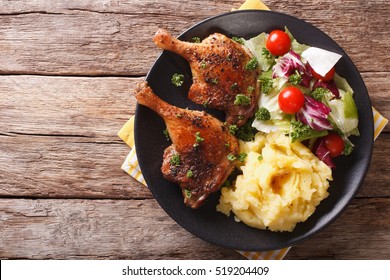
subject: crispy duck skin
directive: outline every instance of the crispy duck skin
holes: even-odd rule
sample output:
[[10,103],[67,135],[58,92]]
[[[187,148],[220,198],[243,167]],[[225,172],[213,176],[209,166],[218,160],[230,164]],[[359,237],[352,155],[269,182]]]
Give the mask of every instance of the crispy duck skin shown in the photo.
[[164,152],[161,170],[164,177],[169,180],[179,185],[182,189],[184,199],[184,203],[192,208],[196,208],[200,207],[209,194],[218,190],[225,181],[234,168],[234,160],[228,159],[228,155],[237,156],[239,149],[238,142],[236,138],[230,134],[228,130],[221,121],[210,115],[201,111],[195,111],[179,108],[169,104],[162,100],[156,95],[145,81],[137,85],[135,92],[135,97],[140,104],[150,108],[163,118],[166,124],[172,143]]
[[[172,36],[164,29],[158,29],[153,40],[157,46],[163,49],[171,51],[185,58],[189,63],[192,72],[193,82],[188,94],[189,99],[198,104],[207,104],[208,107],[225,111],[226,115],[226,122],[229,124],[236,124],[238,127],[244,125],[249,118],[252,117],[257,109],[257,99],[259,92],[259,86],[257,82],[259,71],[257,67],[254,69],[247,69],[247,64],[252,58],[250,52],[243,46],[222,34],[218,33],[214,33],[206,38],[200,43],[192,43],[178,40]],[[240,105],[234,104],[238,94],[243,94],[249,98],[249,103]]]

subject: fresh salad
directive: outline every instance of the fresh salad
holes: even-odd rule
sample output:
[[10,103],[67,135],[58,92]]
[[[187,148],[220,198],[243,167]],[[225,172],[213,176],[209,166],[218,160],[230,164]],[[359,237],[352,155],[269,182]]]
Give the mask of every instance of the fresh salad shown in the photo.
[[307,145],[315,155],[332,168],[336,167],[331,159],[343,155],[349,155],[353,149],[353,143],[348,139],[352,135],[359,136],[358,125],[358,113],[353,97],[353,90],[345,79],[336,73],[335,66],[341,55],[322,49],[300,44],[287,29],[283,30],[274,30],[270,34],[264,33],[248,40],[240,40],[252,53],[256,58],[262,73],[259,77],[261,92],[258,102],[259,108],[251,125],[256,130],[268,133],[272,131],[283,131],[288,134],[293,142],[300,141]]

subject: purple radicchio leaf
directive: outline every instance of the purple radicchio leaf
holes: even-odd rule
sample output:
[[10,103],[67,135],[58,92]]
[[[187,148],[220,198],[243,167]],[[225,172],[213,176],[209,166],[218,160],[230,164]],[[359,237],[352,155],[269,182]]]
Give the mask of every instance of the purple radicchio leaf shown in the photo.
[[315,82],[313,86],[313,90],[319,87],[325,88],[329,90],[334,96],[334,97],[338,99],[340,98],[340,94],[336,84],[334,80],[328,81],[330,82],[325,82],[321,80],[319,80]]
[[300,85],[305,87],[310,88],[310,84],[313,77],[309,69],[306,67],[304,72],[299,74],[301,74],[301,76],[302,80],[300,84]]
[[311,70],[301,61],[300,55],[291,50],[280,58],[276,64],[273,68],[273,78],[279,77],[283,77],[288,78],[297,72],[300,74],[302,80],[299,84],[305,87],[310,87],[310,83],[312,78]]
[[302,61],[301,62],[300,58],[299,54],[298,54],[293,51],[290,51],[287,53],[279,59],[277,63],[273,66],[273,78],[280,77],[285,77],[287,78],[294,74],[296,70],[300,73],[304,73],[306,72],[306,68]]
[[329,130],[334,129],[327,118],[331,110],[331,109],[324,104],[310,97],[305,95],[305,101],[303,106],[296,114],[296,118],[303,123],[310,126],[313,130]]
[[335,168],[336,166],[333,162],[331,158],[329,150],[326,147],[324,138],[320,138],[322,139],[318,139],[316,143],[313,148],[313,153],[322,161],[328,166],[331,168]]

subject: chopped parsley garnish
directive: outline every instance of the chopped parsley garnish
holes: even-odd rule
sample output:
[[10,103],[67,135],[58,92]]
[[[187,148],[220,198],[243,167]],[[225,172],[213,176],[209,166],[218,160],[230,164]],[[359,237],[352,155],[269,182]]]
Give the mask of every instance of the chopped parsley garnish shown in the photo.
[[261,107],[255,114],[256,121],[257,120],[261,121],[270,120],[271,116],[269,110],[264,107]]
[[230,161],[234,161],[238,158],[233,154],[231,153],[227,155],[227,159]]
[[193,37],[192,38],[192,42],[195,43],[200,43],[201,41],[200,37],[195,36]]
[[229,131],[231,134],[236,136],[237,138],[247,142],[253,140],[257,131],[257,129],[253,127],[252,128],[252,123],[254,119],[255,118],[250,118],[245,124],[239,128],[236,124],[229,125]]
[[242,106],[249,105],[250,103],[250,98],[247,96],[243,94],[237,94],[234,102],[234,105]]
[[236,124],[232,124],[234,125],[230,125],[229,128],[229,132],[233,135],[235,135],[239,128],[238,128]]
[[257,159],[260,161],[264,160],[263,159],[263,155],[260,154]]
[[184,83],[184,76],[185,75],[176,73],[172,75],[171,81],[175,86],[179,87],[183,85]]
[[228,143],[225,143],[225,147],[229,148],[230,146],[230,142],[226,142]]
[[346,156],[351,154],[353,150],[353,146],[350,142],[346,141],[348,142],[345,142],[344,147],[343,154],[346,155]]
[[245,124],[236,130],[235,135],[237,138],[247,142],[250,141],[252,141],[254,139],[256,132],[257,134],[257,129],[251,126],[254,119],[252,116],[252,118],[248,120]]
[[200,135],[200,132],[196,132],[195,134],[196,142],[199,142],[197,143],[204,141],[204,137],[203,139]]
[[195,135],[195,139],[196,143],[194,144],[194,148],[195,147],[199,146],[199,143],[204,141],[204,137],[203,139],[200,135],[200,132],[196,132]]
[[186,174],[186,177],[189,178],[193,177],[193,171],[192,170],[188,170]]
[[311,128],[310,127],[310,126],[303,123],[299,121],[291,121],[292,131],[290,132],[290,136],[292,140],[292,142],[299,141],[303,141],[311,138],[318,137],[322,137],[328,134],[329,133],[325,130],[315,130]]
[[273,56],[272,55],[269,51],[269,50],[264,47],[262,49],[262,53],[263,57],[267,60],[273,60]]
[[273,86],[273,81],[271,77],[270,73],[266,72],[263,72],[259,77],[259,81],[261,85],[261,92],[264,94],[268,94],[272,88]]
[[325,96],[326,92],[328,91],[327,89],[322,87],[319,87],[315,89],[311,92],[311,96],[315,99],[319,101],[322,101]]
[[247,156],[247,154],[245,153],[240,153],[237,158],[240,162],[244,162],[244,161]]
[[184,192],[186,197],[189,198],[191,198],[191,191],[187,189],[183,189]]
[[302,79],[301,75],[298,71],[294,71],[296,72],[290,76],[289,79],[289,83],[291,83],[293,85],[299,85],[301,83]]
[[250,93],[253,93],[255,89],[253,86],[248,86],[247,90],[249,94]]
[[180,158],[179,154],[173,154],[170,160],[170,164],[174,166],[180,166]]
[[249,60],[247,64],[245,66],[245,70],[253,70],[257,68],[258,66],[258,62],[256,58],[254,56],[253,58]]
[[239,37],[234,36],[233,35],[232,40],[238,43],[243,45],[244,43],[244,42],[243,38],[239,38]]
[[163,133],[167,140],[168,141],[170,141],[170,136],[167,128],[163,130]]
[[205,69],[207,65],[204,59],[203,59],[200,64],[201,68],[204,69]]
[[211,83],[217,85],[218,83],[218,79],[217,78],[213,78],[211,81]]

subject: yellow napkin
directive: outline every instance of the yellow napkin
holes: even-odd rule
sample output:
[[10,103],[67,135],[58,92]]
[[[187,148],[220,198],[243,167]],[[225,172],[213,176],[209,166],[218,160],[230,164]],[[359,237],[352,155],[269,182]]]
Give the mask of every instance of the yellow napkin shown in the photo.
[[238,9],[238,10],[253,9],[266,10],[270,10],[266,5],[259,0],[246,0]]
[[[129,153],[121,167],[124,171],[146,186],[146,183],[140,169],[134,145],[134,116],[132,116],[126,123],[118,133],[118,135],[131,149],[130,153]],[[241,254],[247,258],[253,260],[278,260],[283,259],[291,247],[287,247],[279,250],[260,252],[255,252],[237,251]],[[375,108],[373,108],[374,130],[374,139],[376,139],[389,121],[381,115]],[[247,0],[238,10],[247,9],[259,9],[268,10],[270,9],[259,0]]]

